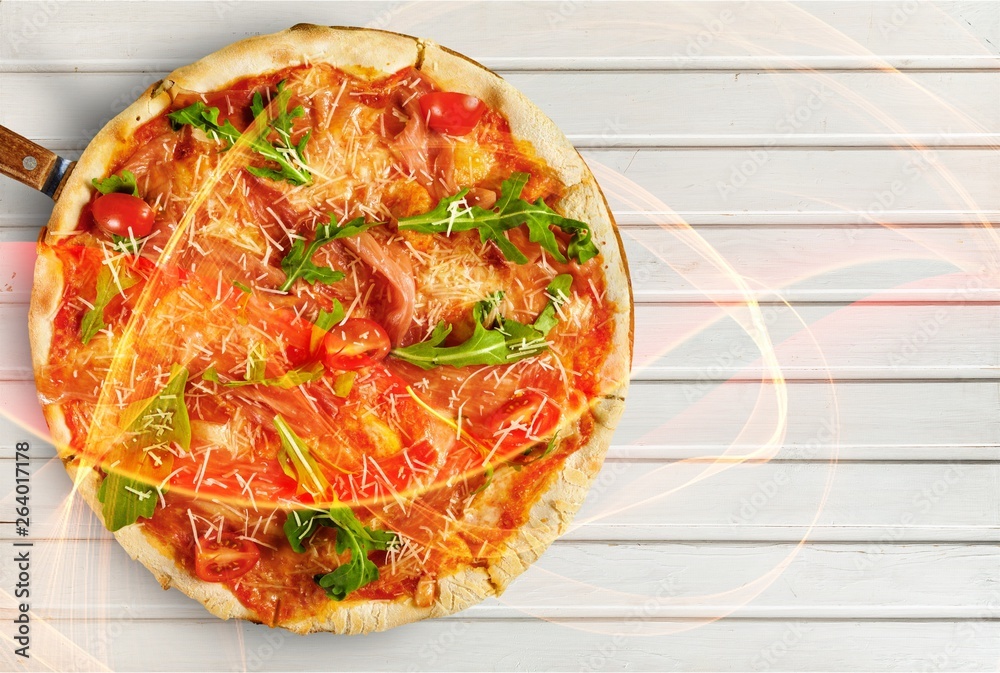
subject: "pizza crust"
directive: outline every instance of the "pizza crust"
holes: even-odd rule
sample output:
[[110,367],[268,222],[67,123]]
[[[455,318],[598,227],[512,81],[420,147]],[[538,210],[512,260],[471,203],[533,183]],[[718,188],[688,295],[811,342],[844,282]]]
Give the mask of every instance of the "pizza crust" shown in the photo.
[[[356,634],[383,630],[420,619],[450,615],[491,596],[497,596],[568,528],[599,471],[623,407],[631,362],[633,322],[631,288],[620,237],[600,188],[580,156],[551,120],[505,80],[469,59],[429,41],[384,31],[299,25],[282,32],[245,39],[178,70],[150,88],[95,136],[76,166],[55,207],[45,236],[48,242],[75,230],[81,208],[91,199],[91,179],[102,177],[128,146],[134,131],[169,107],[178,92],[219,90],[236,80],[305,62],[325,62],[360,76],[375,78],[415,64],[445,89],[474,94],[507,118],[514,136],[529,143],[568,188],[558,208],[568,216],[588,222],[604,257],[607,297],[616,308],[612,350],[600,374],[609,382],[607,391],[588,410],[594,426],[588,441],[566,459],[563,468],[551,475],[539,500],[532,506],[527,523],[502,546],[496,560],[486,568],[464,568],[451,575],[438,578],[438,598],[430,607],[419,607],[411,600],[330,602],[321,613],[281,625],[299,633],[322,631]],[[224,585],[200,581],[165,554],[138,524],[116,531],[115,537],[130,556],[148,568],[164,588],[176,587],[222,619],[237,618],[259,621],[258,616],[241,604]],[[63,293],[62,270],[54,255],[42,254],[37,265],[28,322],[36,377],[47,363],[52,335],[52,321]],[[102,506],[96,496],[100,480],[95,468],[80,465],[67,451],[70,435],[59,405],[46,405],[44,411],[52,436],[81,495],[100,517]],[[473,502],[473,509],[486,506],[484,497]]]

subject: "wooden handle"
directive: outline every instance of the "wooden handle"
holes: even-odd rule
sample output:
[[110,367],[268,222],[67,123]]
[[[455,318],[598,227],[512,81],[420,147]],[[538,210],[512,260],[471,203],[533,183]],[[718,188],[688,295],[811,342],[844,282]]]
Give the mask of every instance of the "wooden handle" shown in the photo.
[[46,194],[55,200],[58,196],[67,177],[75,164],[8,129],[0,125],[0,172]]

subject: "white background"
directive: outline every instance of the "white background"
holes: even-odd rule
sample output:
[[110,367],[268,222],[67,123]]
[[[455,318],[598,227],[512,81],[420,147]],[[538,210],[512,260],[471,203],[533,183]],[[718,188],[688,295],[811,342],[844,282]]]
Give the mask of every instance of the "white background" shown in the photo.
[[994,2],[608,3],[567,1],[547,4],[1,2],[0,7],[0,122],[73,159],[101,125],[162,75],[239,38],[304,22],[379,27],[435,39],[496,69],[550,115],[591,162],[621,224],[636,298],[636,359],[628,407],[602,473],[573,529],[502,596],[455,616],[364,637],[298,636],[255,625],[218,621],[177,591],[162,592],[147,571],[131,561],[85,509],[65,499],[71,485],[49,446],[29,432],[38,422],[25,327],[33,242],[51,207],[47,199],[9,180],[0,181],[0,383],[3,548],[13,540],[13,443],[32,442],[32,659],[27,663],[11,653],[14,574],[8,551],[0,552],[0,660],[7,669],[164,670],[551,669],[662,670],[996,670],[1000,662],[1000,263],[991,223],[1000,221],[1000,4]]

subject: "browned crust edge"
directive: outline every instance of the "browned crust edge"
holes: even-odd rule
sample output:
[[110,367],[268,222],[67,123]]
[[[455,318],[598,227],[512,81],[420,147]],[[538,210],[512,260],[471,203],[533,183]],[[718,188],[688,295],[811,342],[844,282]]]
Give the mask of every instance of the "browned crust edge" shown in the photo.
[[[176,71],[150,88],[97,134],[79,161],[55,207],[48,228],[47,241],[74,229],[81,209],[90,197],[90,179],[104,176],[135,130],[170,106],[174,90],[208,91],[223,88],[234,80],[306,62],[325,62],[361,75],[379,76],[416,64],[443,88],[474,94],[508,118],[514,136],[530,143],[569,188],[560,205],[563,214],[590,222],[595,240],[603,255],[608,298],[617,309],[611,354],[604,366],[603,376],[614,384],[590,409],[595,425],[587,443],[568,457],[561,470],[551,476],[542,495],[530,510],[528,522],[503,547],[488,568],[465,568],[439,579],[439,595],[433,606],[417,607],[411,599],[330,603],[322,613],[281,625],[296,632],[327,631],[352,634],[383,630],[409,622],[451,614],[500,593],[566,530],[599,471],[624,404],[632,351],[633,315],[631,289],[621,239],[601,191],[585,163],[551,120],[503,79],[473,61],[432,42],[390,32],[365,29],[299,25],[281,32],[242,40]],[[258,621],[257,616],[241,604],[224,585],[203,582],[181,568],[144,534],[139,524],[114,533],[125,550],[153,573],[164,588],[174,586],[224,620],[233,617]],[[62,272],[54,255],[42,255],[37,266],[28,320],[36,377],[47,361],[52,334],[51,322],[63,293]],[[86,502],[100,516],[102,508],[96,497],[99,477],[91,467],[81,470],[72,459],[66,466]],[[70,438],[59,405],[47,405],[44,410],[54,441],[62,454]]]

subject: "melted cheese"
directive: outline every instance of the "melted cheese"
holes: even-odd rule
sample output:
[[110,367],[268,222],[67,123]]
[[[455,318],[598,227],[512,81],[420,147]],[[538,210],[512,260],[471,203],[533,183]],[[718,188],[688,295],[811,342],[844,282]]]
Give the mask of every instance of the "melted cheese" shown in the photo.
[[[379,306],[386,302],[385,282],[339,242],[323,248],[313,261],[345,271],[347,280],[332,284],[298,282],[290,295],[278,289],[284,277],[279,265],[294,239],[310,240],[316,223],[362,216],[373,223],[432,210],[439,183],[475,188],[494,181],[511,161],[509,146],[478,145],[473,136],[454,139],[453,175],[412,176],[384,140],[385,111],[360,104],[354,82],[319,69],[294,70],[287,85],[301,100],[313,127],[304,155],[314,182],[297,186],[281,181],[265,181],[270,202],[262,204],[241,166],[222,177],[182,242],[176,265],[201,276],[155,298],[143,320],[154,339],[137,341],[132,370],[114,375],[118,404],[127,405],[142,389],[165,384],[172,363],[184,363],[191,372],[186,392],[193,433],[189,478],[203,498],[184,512],[195,540],[234,531],[264,547],[285,549],[280,517],[275,520],[263,474],[217,469],[228,461],[275,461],[280,446],[269,420],[277,412],[310,430],[304,437],[331,478],[340,477],[351,492],[368,494],[373,526],[399,529],[401,544],[389,554],[393,572],[435,572],[435,550],[452,554],[455,528],[499,525],[507,499],[521,477],[512,470],[498,469],[492,486],[474,498],[466,476],[448,464],[465,451],[489,462],[504,437],[482,438],[484,418],[533,380],[548,404],[556,404],[553,380],[568,384],[573,345],[565,338],[544,355],[507,366],[455,372],[447,368],[422,373],[412,387],[429,400],[421,409],[408,394],[387,391],[386,374],[362,370],[346,399],[337,397],[328,377],[288,392],[249,388],[223,389],[200,378],[210,365],[226,380],[242,378],[251,344],[266,343],[270,370],[292,366],[284,357],[289,339],[271,316],[290,309],[309,319],[341,298],[349,317],[379,317]],[[454,337],[466,329],[472,304],[499,290],[507,296],[500,309],[507,317],[530,322],[545,303],[544,288],[553,275],[567,269],[546,259],[515,268],[472,233],[445,236],[393,231],[392,226],[378,230],[378,244],[408,251],[416,287],[414,322],[427,334],[439,320],[456,323]],[[215,171],[223,154],[213,142],[196,142],[195,156],[175,161],[176,133],[142,149],[130,160],[142,165],[140,183],[164,218],[183,215],[199,184]],[[573,298],[560,309],[560,332],[583,336],[594,327],[594,303],[586,296]],[[430,484],[446,491],[447,508],[415,530],[405,517]],[[82,371],[93,377],[114,341],[102,336],[70,353],[74,378]],[[252,287],[257,314],[246,316],[247,298],[235,308],[233,280]],[[332,555],[310,546],[309,553],[293,559],[296,568],[309,563],[328,569]],[[152,237],[145,253],[172,248],[159,236]],[[430,456],[410,455],[421,444],[436,449]],[[418,77],[401,85],[418,95]],[[420,489],[396,489],[410,478]],[[170,505],[172,495],[160,493],[161,505]],[[407,115],[394,109],[403,124]],[[475,498],[476,512],[466,509]]]

